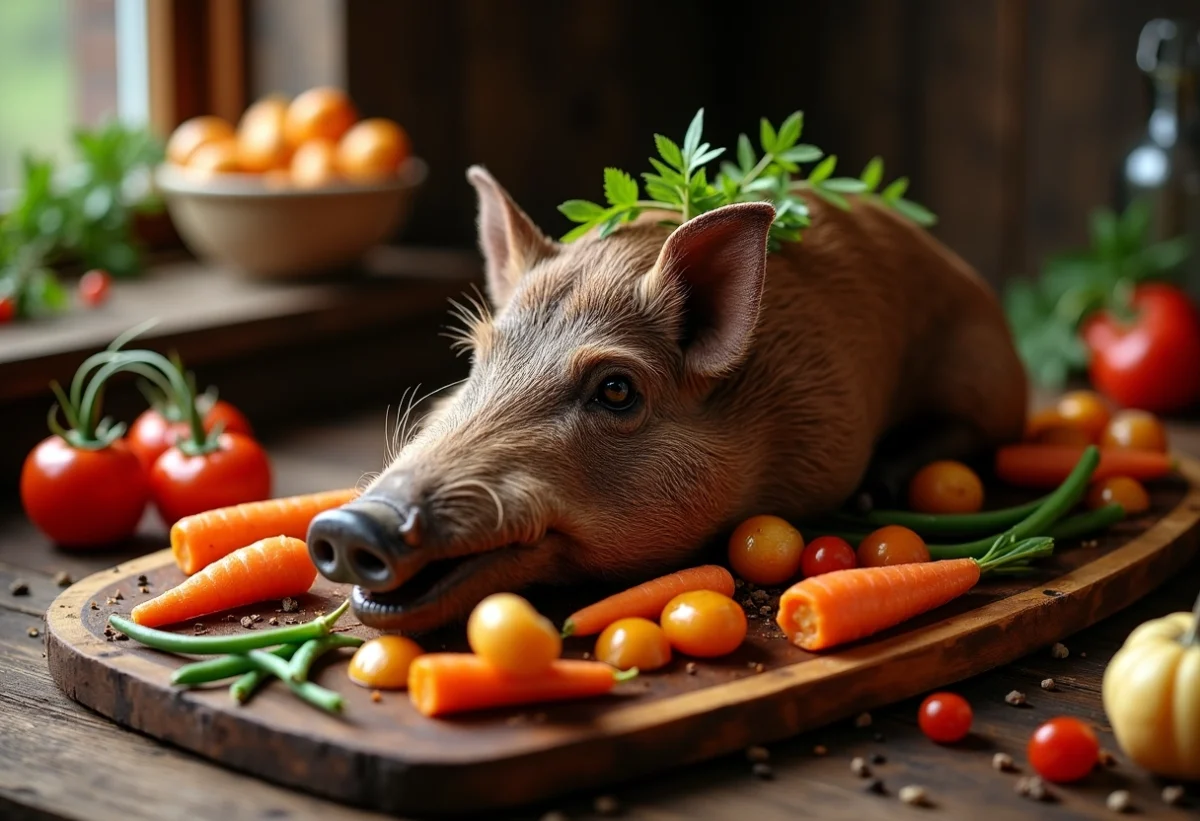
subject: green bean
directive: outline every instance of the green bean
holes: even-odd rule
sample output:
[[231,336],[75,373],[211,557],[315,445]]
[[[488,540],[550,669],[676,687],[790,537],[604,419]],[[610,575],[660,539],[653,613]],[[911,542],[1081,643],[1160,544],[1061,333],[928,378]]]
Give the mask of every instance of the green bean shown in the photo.
[[862,517],[838,517],[847,524],[858,524],[875,528],[891,525],[907,527],[923,536],[958,536],[981,535],[998,532],[1010,527],[1028,516],[1045,501],[1045,497],[1020,505],[1007,508],[967,514],[930,514],[899,510],[875,510]]
[[353,636],[338,634],[332,634],[323,638],[309,640],[302,645],[292,658],[289,667],[289,679],[294,682],[301,683],[306,681],[311,667],[317,658],[329,651],[343,647],[358,647],[363,644],[363,640]]
[[152,648],[180,654],[202,655],[244,654],[249,651],[287,643],[297,643],[328,635],[332,626],[349,607],[348,599],[333,612],[303,624],[228,636],[201,636],[183,635],[141,626],[125,618],[115,615],[109,616],[109,623],[124,634],[141,643]]
[[1050,535],[1057,541],[1073,539],[1088,535],[1102,530],[1123,520],[1126,515],[1125,509],[1119,504],[1110,504],[1098,509],[1063,519],[1050,528]]
[[[171,684],[193,685],[226,679],[256,670],[253,664],[241,655],[228,655],[191,663],[180,667],[172,674]],[[268,651],[284,659],[290,659],[298,649],[298,644],[285,644]]]
[[296,682],[291,680],[288,662],[263,650],[256,649],[248,651],[247,656],[258,669],[282,679],[296,695],[314,706],[331,713],[339,713],[343,706],[342,695],[310,682]]
[[[250,697],[272,674],[257,668],[252,668],[238,678],[230,685],[229,692],[231,698],[237,703],[245,703]],[[246,661],[252,666],[252,662]]]

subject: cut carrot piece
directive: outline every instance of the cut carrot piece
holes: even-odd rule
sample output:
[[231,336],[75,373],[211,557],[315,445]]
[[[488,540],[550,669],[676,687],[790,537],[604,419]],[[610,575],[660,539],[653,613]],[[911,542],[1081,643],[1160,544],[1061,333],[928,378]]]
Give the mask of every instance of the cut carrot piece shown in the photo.
[[434,653],[420,656],[413,660],[409,669],[408,688],[411,701],[419,712],[430,717],[489,708],[574,699],[604,694],[610,691],[618,681],[628,677],[603,662],[557,659],[546,672],[530,676],[517,676],[503,672],[478,656],[464,653]]
[[[1039,489],[1056,487],[1066,479],[1081,457],[1085,449],[1083,445],[1049,444],[1020,444],[998,448],[995,461],[995,472],[998,478],[1011,485]],[[1100,447],[1100,461],[1091,478],[1095,481],[1118,476],[1125,476],[1143,481],[1163,477],[1176,468],[1176,460],[1164,453]]]
[[734,579],[726,568],[714,565],[705,565],[684,570],[654,579],[599,601],[572,614],[564,624],[563,635],[590,635],[598,633],[612,623],[622,618],[641,617],[657,621],[664,607],[679,594],[696,590],[709,590],[732,597],[735,589]]
[[357,489],[342,489],[306,495],[266,500],[211,510],[182,518],[173,525],[170,533],[172,552],[177,564],[185,574],[190,575],[236,550],[261,539],[281,535],[305,540],[309,524],[316,515],[326,510],[342,506],[358,496]]
[[224,610],[268,600],[303,594],[309,590],[316,578],[317,571],[311,560],[305,542],[286,536],[277,536],[259,541],[230,553],[161,595],[134,608],[130,616],[135,623],[150,627],[181,622]]

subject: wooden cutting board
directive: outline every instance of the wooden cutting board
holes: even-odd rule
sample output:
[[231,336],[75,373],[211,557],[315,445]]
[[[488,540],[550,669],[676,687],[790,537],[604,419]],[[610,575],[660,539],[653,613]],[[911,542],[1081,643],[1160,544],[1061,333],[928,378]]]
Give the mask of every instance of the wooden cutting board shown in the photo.
[[[699,662],[689,675],[686,658],[677,658],[668,669],[622,684],[611,697],[526,709],[508,709],[443,721],[417,715],[402,692],[385,693],[379,703],[345,677],[345,657],[314,671],[314,680],[346,695],[345,715],[329,717],[294,698],[276,681],[243,707],[232,704],[223,685],[188,691],[172,688],[167,679],[180,659],[104,635],[105,621],[183,579],[165,550],[91,576],[65,591],[49,609],[47,656],[53,678],[67,695],[117,722],[256,776],[345,802],[397,813],[468,811],[526,803],[724,754],[754,744],[770,742],[973,676],[1058,641],[1132,603],[1180,569],[1195,553],[1200,519],[1200,462],[1184,461],[1181,477],[1155,486],[1151,513],[1115,527],[1093,546],[1067,542],[1037,576],[988,581],[960,600],[872,639],[818,657],[788,645],[770,617],[752,618],[748,641],[730,658]],[[276,601],[237,612],[232,620],[215,617],[200,620],[211,634],[244,630],[237,618],[253,613],[261,618],[250,629],[265,629],[270,619],[306,621],[340,603],[348,590],[322,581],[299,602],[300,612],[282,614]],[[608,592],[598,589],[583,597],[578,590],[532,596],[544,613],[560,618],[581,602]],[[463,649],[462,627],[421,639],[426,649]],[[566,655],[579,657],[592,646],[588,639],[568,640]],[[365,637],[374,634],[347,616],[340,624]]]

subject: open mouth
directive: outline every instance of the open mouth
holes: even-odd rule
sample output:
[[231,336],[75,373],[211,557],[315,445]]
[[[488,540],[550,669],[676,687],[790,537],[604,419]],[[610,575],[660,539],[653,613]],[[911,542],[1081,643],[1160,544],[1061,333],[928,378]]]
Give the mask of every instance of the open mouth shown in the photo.
[[504,550],[492,550],[485,553],[432,561],[427,564],[395,590],[384,592],[371,592],[359,586],[354,587],[351,597],[352,606],[359,617],[387,617],[394,616],[432,604],[502,555]]

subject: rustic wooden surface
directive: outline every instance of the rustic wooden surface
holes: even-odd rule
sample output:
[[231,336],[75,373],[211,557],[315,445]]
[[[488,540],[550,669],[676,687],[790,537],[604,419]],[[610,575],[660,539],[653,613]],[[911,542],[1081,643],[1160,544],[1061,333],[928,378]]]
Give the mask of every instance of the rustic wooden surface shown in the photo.
[[[954,682],[1044,647],[1143,597],[1195,556],[1200,518],[1200,463],[1185,461],[1181,472],[1192,485],[1172,481],[1154,487],[1152,511],[1103,535],[1095,548],[1064,542],[1058,555],[1038,577],[989,581],[952,604],[837,653],[808,654],[788,644],[771,618],[753,618],[747,641],[735,654],[685,671],[686,658],[676,657],[667,668],[618,687],[613,696],[530,709],[505,709],[463,718],[433,721],[421,718],[401,694],[378,704],[345,677],[344,664],[326,664],[312,679],[343,694],[347,710],[338,719],[300,708],[283,688],[270,688],[250,707],[234,707],[222,685],[181,693],[168,682],[180,660],[104,634],[109,614],[128,616],[134,605],[184,580],[167,549],[92,575],[62,594],[47,612],[48,662],[54,680],[70,697],[125,725],[248,772],[339,800],[395,812],[479,811],[529,803],[586,786],[597,787],[782,738]],[[300,602],[299,622],[333,609],[349,594],[349,587],[321,581]],[[601,597],[597,590],[531,595],[538,609],[558,622],[585,600]],[[231,616],[195,620],[212,634],[244,632],[236,620],[255,611],[261,620],[281,612],[273,602],[235,610]],[[422,639],[426,646],[466,650],[460,626]],[[568,641],[566,656],[579,657],[592,646],[595,637]],[[377,634],[347,617],[342,626],[366,638]]]
[[[1194,819],[1200,791],[1191,786],[1191,808],[1169,809],[1158,798],[1163,784],[1122,760],[1110,770],[1096,772],[1079,785],[1055,790],[1059,802],[1036,806],[1013,793],[1014,776],[997,774],[989,767],[992,753],[1003,750],[1023,764],[1023,747],[1036,723],[1056,714],[1072,714],[1098,723],[1105,746],[1115,749],[1100,706],[1099,681],[1105,664],[1132,627],[1144,620],[1189,607],[1200,586],[1200,562],[1194,562],[1155,593],[1125,611],[1069,639],[1070,657],[1059,661],[1044,650],[954,687],[970,699],[976,711],[975,735],[965,746],[941,747],[927,742],[915,728],[915,698],[874,712],[872,726],[860,729],[845,721],[771,745],[773,780],[756,779],[743,755],[734,754],[612,788],[630,817],[661,819],[821,817],[830,819],[966,817],[987,807],[989,818],[1110,818],[1103,799],[1113,789],[1130,789],[1143,818]],[[53,686],[44,657],[42,614],[60,591],[51,578],[61,569],[77,577],[134,557],[138,549],[100,554],[68,554],[49,549],[12,508],[0,522],[0,739],[0,817],[28,819],[230,819],[353,819],[382,818],[243,776],[119,727],[70,701]],[[379,462],[384,431],[381,413],[293,431],[273,447],[283,492],[298,492],[352,482]],[[495,816],[535,820],[548,810],[561,810],[573,818],[593,818],[593,791]],[[879,754],[888,760],[873,767],[889,792],[884,797],[869,792],[867,782],[850,774],[849,758]],[[910,809],[896,801],[897,789],[912,782],[926,787],[939,807],[929,810]],[[1181,451],[1200,455],[1200,428],[1176,425],[1173,442]],[[1015,688],[1029,695],[1027,707],[1009,707],[1003,697]],[[17,576],[29,582],[30,595],[13,597],[7,587]],[[150,520],[142,552],[157,545]],[[1055,691],[1041,691],[1038,683],[1049,676],[1058,682]],[[828,755],[814,755],[816,744],[826,747]]]

